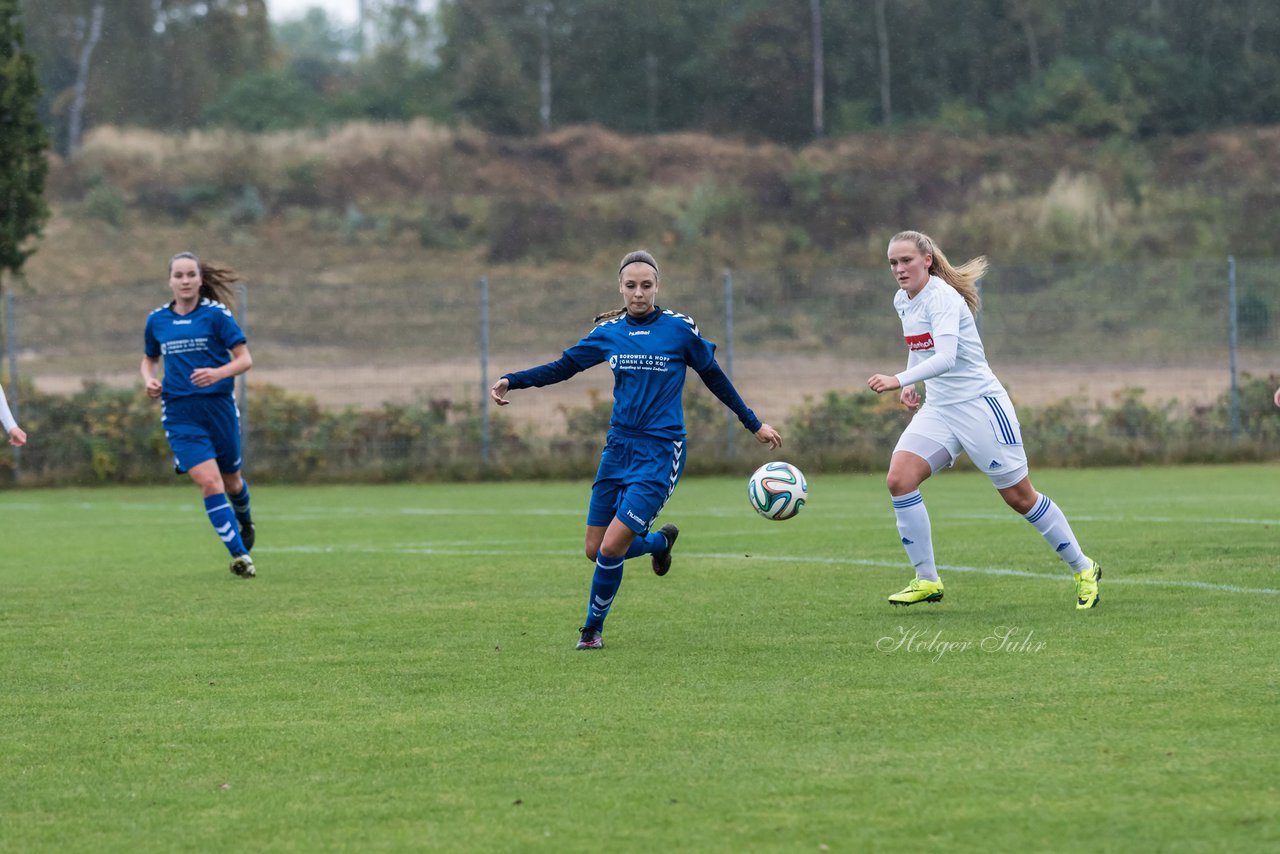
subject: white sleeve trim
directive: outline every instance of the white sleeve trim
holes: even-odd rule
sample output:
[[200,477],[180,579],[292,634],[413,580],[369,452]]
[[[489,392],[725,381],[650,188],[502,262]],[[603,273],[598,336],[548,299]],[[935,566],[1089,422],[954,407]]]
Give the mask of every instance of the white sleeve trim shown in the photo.
[[0,422],[6,434],[12,431],[18,425],[13,416],[1,386],[0,388]]
[[905,387],[941,375],[955,367],[957,357],[958,335],[941,335],[934,340],[934,354],[930,357],[921,360],[896,376],[901,386]]

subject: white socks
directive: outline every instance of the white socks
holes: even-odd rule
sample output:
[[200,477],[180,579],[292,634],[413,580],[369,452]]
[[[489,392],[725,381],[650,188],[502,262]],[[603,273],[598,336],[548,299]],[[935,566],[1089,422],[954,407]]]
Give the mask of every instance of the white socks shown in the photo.
[[1041,494],[1030,512],[1025,514],[1024,518],[1033,525],[1055,552],[1077,573],[1087,569],[1090,564],[1089,558],[1084,555],[1072,530],[1063,512],[1046,496]]
[[935,582],[939,579],[934,559],[930,520],[921,495],[918,489],[908,494],[891,497],[897,525],[903,546],[920,579]]

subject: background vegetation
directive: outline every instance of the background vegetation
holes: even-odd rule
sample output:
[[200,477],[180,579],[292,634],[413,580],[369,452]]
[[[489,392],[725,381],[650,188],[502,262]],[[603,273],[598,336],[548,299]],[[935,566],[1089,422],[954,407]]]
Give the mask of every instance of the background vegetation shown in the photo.
[[[81,112],[84,127],[121,123],[171,131],[220,126],[251,130],[298,128],[357,119],[402,121],[422,117],[519,136],[585,122],[625,133],[697,131],[800,143],[824,132],[840,135],[882,127],[923,125],[1003,134],[1050,127],[1092,137],[1146,137],[1275,122],[1280,114],[1280,11],[1269,0],[1113,0],[974,0],[874,0],[868,4],[807,0],[656,0],[644,3],[579,0],[443,0],[431,8],[419,0],[366,0],[364,26],[346,31],[319,12],[271,26],[264,0],[23,0],[47,95],[43,108],[65,151],[74,147],[67,124]],[[72,110],[77,84],[86,90],[82,110]]]
[[[415,480],[473,480],[581,477],[593,470],[609,422],[611,400],[600,397],[592,405],[566,408],[563,429],[534,432],[495,414],[491,423],[491,462],[482,465],[482,417],[474,401],[435,400],[365,409],[325,410],[309,397],[269,386],[254,386],[251,427],[244,439],[255,481],[298,483],[396,482]],[[1028,449],[1032,465],[1062,467],[1255,461],[1280,457],[1280,421],[1271,398],[1280,376],[1245,378],[1239,432],[1232,431],[1229,394],[1188,414],[1146,400],[1137,388],[1108,404],[1070,398],[1049,405],[1019,407],[1023,431],[1036,440]],[[19,456],[23,484],[51,486],[168,482],[171,456],[154,407],[134,390],[91,385],[71,396],[43,394],[28,386],[21,389],[23,426],[41,438]],[[851,394],[832,392],[781,415],[787,438],[787,456],[810,474],[883,470],[907,416],[897,402],[865,391]],[[760,452],[744,432],[726,447],[724,410],[709,395],[691,388],[684,399],[691,447],[689,474],[736,473]],[[14,483],[14,458],[0,456],[0,486]]]

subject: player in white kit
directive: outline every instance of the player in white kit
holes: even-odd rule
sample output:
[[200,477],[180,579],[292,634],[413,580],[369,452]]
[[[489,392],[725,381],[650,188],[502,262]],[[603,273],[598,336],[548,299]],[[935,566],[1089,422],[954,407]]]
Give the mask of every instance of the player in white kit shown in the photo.
[[[988,267],[985,257],[976,258],[954,268],[931,238],[921,232],[905,231],[893,236],[888,247],[888,262],[900,288],[894,300],[909,351],[907,369],[894,375],[874,374],[867,384],[876,393],[900,389],[900,401],[915,413],[892,454],[887,482],[902,543],[917,573],[907,588],[888,597],[895,606],[942,600],[944,588],[934,561],[930,522],[918,486],[934,472],[952,465],[962,449],[988,476],[1007,504],[1030,522],[1074,573],[1078,610],[1097,606],[1102,568],[1083,553],[1062,510],[1032,486],[1017,417],[1009,397],[988,366],[974,317],[979,305],[976,284]],[[925,381],[927,396],[923,404],[914,384]]]
[[9,443],[15,447],[21,447],[26,443],[27,435],[18,425],[9,406],[2,387],[0,390],[0,424],[3,428],[3,432],[8,438]]

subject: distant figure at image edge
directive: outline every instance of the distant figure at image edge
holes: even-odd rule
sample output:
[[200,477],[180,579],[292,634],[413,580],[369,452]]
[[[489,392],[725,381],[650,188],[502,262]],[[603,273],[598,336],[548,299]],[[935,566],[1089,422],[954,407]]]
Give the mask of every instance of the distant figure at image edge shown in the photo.
[[626,254],[618,268],[618,288],[625,306],[597,316],[593,330],[554,362],[504,375],[491,388],[491,397],[499,406],[508,405],[507,391],[555,384],[598,364],[607,362],[614,374],[614,401],[608,434],[592,489],[586,521],[585,556],[595,564],[586,620],[579,630],[578,650],[602,648],[602,628],[621,584],[625,559],[649,554],[655,575],[667,575],[679,529],[667,523],[654,533],[650,528],[674,490],[685,467],[685,429],[682,397],[687,367],[693,369],[705,384],[761,443],[780,448],[782,437],[749,409],[714,358],[715,345],[703,337],[693,319],[655,304],[661,277],[653,255],[642,250]]
[[3,388],[0,386],[0,424],[3,428],[10,444],[15,447],[21,447],[26,444],[27,434],[19,427],[7,401]]
[[[1062,510],[1032,486],[1018,419],[1006,391],[989,368],[975,322],[978,305],[977,282],[988,269],[985,257],[977,257],[955,268],[929,236],[915,231],[902,231],[888,242],[888,263],[900,288],[893,298],[909,352],[907,369],[894,375],[876,374],[867,379],[868,388],[877,393],[900,389],[900,401],[916,414],[897,442],[886,479],[902,544],[917,574],[908,587],[888,597],[891,604],[900,605],[941,601],[944,589],[934,559],[930,520],[918,487],[937,470],[950,467],[962,450],[984,471],[1007,504],[1030,522],[1074,574],[1077,610],[1093,609],[1099,601],[1100,566],[1084,554]],[[923,404],[914,384],[924,380],[927,394]]]
[[[181,252],[169,260],[169,286],[175,298],[148,314],[144,336],[144,355],[140,368],[147,396],[161,401],[162,421],[178,473],[186,472],[202,491],[207,517],[231,555],[230,572],[244,579],[257,576],[250,552],[254,544],[256,531],[251,515],[248,484],[241,475],[241,442],[239,414],[234,396],[234,378],[252,368],[252,360],[245,337],[229,308],[231,284],[239,279],[232,269],[203,263],[191,252]],[[156,375],[163,357],[163,381]]]

